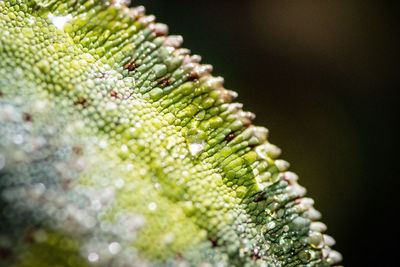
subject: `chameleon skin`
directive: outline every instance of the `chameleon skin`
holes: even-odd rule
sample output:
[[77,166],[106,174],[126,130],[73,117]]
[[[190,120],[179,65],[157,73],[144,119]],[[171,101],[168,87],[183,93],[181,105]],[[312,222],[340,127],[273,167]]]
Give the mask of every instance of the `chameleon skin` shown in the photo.
[[242,110],[241,104],[233,103],[236,93],[223,87],[223,78],[211,76],[212,66],[199,64],[201,58],[180,47],[182,40],[181,36],[167,36],[167,25],[154,22],[154,16],[145,15],[143,7],[129,8],[121,1],[72,0],[68,1],[15,1],[0,1],[0,140],[0,170],[2,198],[1,249],[6,252],[5,263],[21,266],[51,266],[56,263],[73,266],[102,265],[198,265],[206,263],[225,266],[330,266],[340,262],[341,255],[329,247],[335,243],[332,238],[321,233],[327,226],[317,221],[321,215],[312,206],[313,200],[305,197],[305,189],[298,184],[296,174],[288,171],[289,163],[278,158],[281,150],[267,141],[267,128],[252,125],[254,114]]

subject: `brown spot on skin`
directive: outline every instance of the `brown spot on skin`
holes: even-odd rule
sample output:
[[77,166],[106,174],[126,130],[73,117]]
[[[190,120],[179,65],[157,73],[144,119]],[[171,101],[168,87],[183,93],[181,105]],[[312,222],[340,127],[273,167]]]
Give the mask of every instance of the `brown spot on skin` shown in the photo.
[[71,184],[71,180],[66,180],[66,181],[61,184],[61,185],[63,189],[64,190],[68,190],[70,188]]
[[153,30],[153,34],[154,33],[156,37],[163,36],[167,36],[163,33],[155,30]]
[[127,71],[131,71],[135,70],[137,66],[136,67],[135,61],[134,59],[130,59],[124,66],[123,68],[124,70],[127,69],[129,70]]
[[246,122],[248,121],[244,122],[243,125],[247,128],[253,127],[254,126],[251,121]]
[[157,81],[159,85],[163,88],[166,86],[170,85],[170,81],[169,78],[166,77],[162,77],[157,80]]
[[235,134],[234,133],[231,133],[226,137],[226,141],[229,142],[235,137]]
[[211,243],[213,248],[216,247],[218,247],[217,240],[218,239],[214,239],[210,238],[209,240]]
[[0,91],[0,97],[2,97],[4,95],[2,91]]
[[190,72],[188,75],[188,81],[192,81],[197,80],[199,79],[199,75],[198,74],[194,72]]
[[290,186],[292,184],[292,180],[288,178],[286,173],[283,173],[282,178],[282,180],[286,181]]
[[264,192],[260,193],[259,193],[256,198],[255,201],[256,202],[262,201],[267,199],[266,198],[266,197]]
[[83,149],[82,148],[78,146],[74,146],[72,149],[73,152],[77,155],[82,155],[83,153]]
[[87,100],[84,98],[80,97],[77,102],[74,103],[77,105],[82,105],[83,108],[85,108],[89,105]]
[[260,255],[259,257],[258,253],[253,250],[251,254],[251,257],[254,262],[258,260],[259,258],[260,260]]
[[23,119],[26,121],[32,121],[32,115],[28,113],[23,113]]
[[112,89],[110,93],[111,97],[115,97],[113,98],[118,99],[119,98],[117,92],[116,92],[113,90]]

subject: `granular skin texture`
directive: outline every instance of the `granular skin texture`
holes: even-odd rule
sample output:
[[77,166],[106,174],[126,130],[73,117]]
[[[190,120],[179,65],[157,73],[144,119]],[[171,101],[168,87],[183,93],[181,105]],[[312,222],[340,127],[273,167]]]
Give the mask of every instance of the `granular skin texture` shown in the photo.
[[0,264],[16,266],[189,266],[329,266],[337,264],[341,258],[340,254],[330,248],[334,243],[333,238],[322,233],[327,227],[318,221],[320,214],[313,207],[313,200],[305,197],[305,189],[297,183],[297,175],[287,170],[290,164],[279,158],[280,149],[268,142],[268,129],[253,125],[254,114],[242,110],[242,105],[233,101],[237,93],[223,88],[223,78],[211,76],[212,66],[200,64],[200,57],[181,47],[181,36],[168,36],[168,26],[155,22],[154,16],[146,15],[143,7],[127,8],[125,1],[68,0],[34,1],[0,1],[0,205]]

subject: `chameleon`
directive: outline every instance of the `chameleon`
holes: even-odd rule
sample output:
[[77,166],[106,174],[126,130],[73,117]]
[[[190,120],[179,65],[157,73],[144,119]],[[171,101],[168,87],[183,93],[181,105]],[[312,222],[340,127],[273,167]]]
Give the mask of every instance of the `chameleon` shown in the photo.
[[268,129],[253,125],[254,114],[243,110],[241,104],[233,102],[238,93],[225,88],[223,78],[212,76],[212,65],[200,64],[201,58],[181,46],[183,40],[181,36],[168,35],[168,25],[156,22],[154,15],[146,15],[144,6],[129,7],[129,1],[115,0],[0,0],[0,265],[5,266],[332,266],[341,262],[341,254],[331,248],[336,241],[324,233],[326,225],[318,221],[322,215],[313,208],[313,199],[305,197],[306,189],[298,184],[296,174],[288,170],[289,163],[279,158],[281,150],[268,141]]

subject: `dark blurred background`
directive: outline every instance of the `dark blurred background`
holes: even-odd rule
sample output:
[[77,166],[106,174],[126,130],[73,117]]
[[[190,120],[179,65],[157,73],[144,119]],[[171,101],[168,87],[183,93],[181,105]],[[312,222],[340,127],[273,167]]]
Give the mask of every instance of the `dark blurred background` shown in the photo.
[[244,108],[257,114],[255,123],[270,128],[270,141],[284,149],[282,157],[291,163],[291,169],[299,174],[301,184],[308,188],[308,195],[315,199],[315,207],[323,213],[323,220],[328,226],[327,233],[335,237],[337,243],[335,248],[344,255],[343,264],[347,266],[395,266],[399,245],[399,221],[396,216],[400,208],[395,194],[399,195],[395,172],[398,156],[397,135],[395,131],[397,106],[396,90],[400,80],[397,70],[399,52],[399,6],[389,1],[357,1],[347,0],[325,1],[243,0],[218,1],[134,0],[132,5],[145,5],[148,13],[156,15],[158,21],[169,25],[170,33],[184,36],[184,46],[203,58],[202,62],[212,64],[216,75],[225,77],[225,86],[240,93],[237,101],[244,103]]

